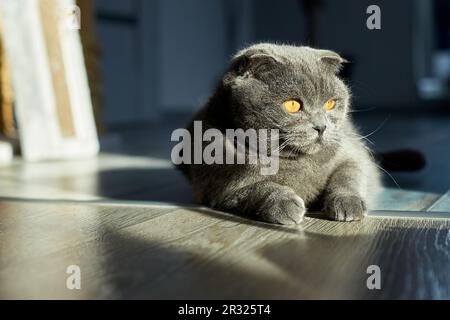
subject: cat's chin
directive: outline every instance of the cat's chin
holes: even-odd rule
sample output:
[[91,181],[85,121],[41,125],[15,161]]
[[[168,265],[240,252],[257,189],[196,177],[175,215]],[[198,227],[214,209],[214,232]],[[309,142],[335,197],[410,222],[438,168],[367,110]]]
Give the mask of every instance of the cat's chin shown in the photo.
[[301,153],[311,155],[317,153],[324,148],[332,146],[335,143],[327,139],[317,138],[308,144],[298,147],[298,149]]
[[315,142],[301,148],[301,151],[305,154],[311,155],[316,153],[320,151],[323,147],[325,145],[321,142]]
[[296,145],[291,147],[293,148],[286,148],[285,152],[288,157],[290,157],[303,154],[304,155],[312,155],[320,151],[325,145],[326,144],[322,141],[317,140],[305,145]]

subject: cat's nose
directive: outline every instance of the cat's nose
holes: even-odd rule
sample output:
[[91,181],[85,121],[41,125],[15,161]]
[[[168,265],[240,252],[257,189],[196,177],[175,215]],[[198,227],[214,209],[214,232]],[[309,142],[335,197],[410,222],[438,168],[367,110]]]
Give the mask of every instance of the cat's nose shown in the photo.
[[320,125],[318,126],[314,126],[313,129],[317,131],[320,137],[321,136],[322,136],[327,127],[326,125]]

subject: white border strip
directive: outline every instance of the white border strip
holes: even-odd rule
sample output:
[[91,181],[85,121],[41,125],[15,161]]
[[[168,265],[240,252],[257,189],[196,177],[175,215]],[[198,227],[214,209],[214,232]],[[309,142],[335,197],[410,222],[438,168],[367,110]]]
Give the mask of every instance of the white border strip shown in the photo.
[[414,211],[410,211],[390,210],[371,210],[368,215],[372,217],[389,217],[394,218],[398,217],[399,218],[427,218],[446,219],[450,219],[450,212],[442,212]]
[[436,207],[446,198],[450,196],[450,190],[447,191],[447,192],[442,195],[429,206],[425,211],[428,212],[432,212],[432,210]]
[[[177,204],[164,202],[150,201],[117,200],[106,199],[92,200],[69,200],[61,199],[63,200],[45,199],[23,198],[0,197],[0,202],[32,202],[43,203],[66,204],[100,205],[113,206],[133,206],[153,208],[192,209],[210,210],[214,211],[216,210],[204,206],[193,204]],[[425,218],[446,219],[450,219],[450,212],[444,212],[412,211],[388,210],[370,210],[368,216],[372,217],[409,218]],[[310,214],[315,214],[315,212],[311,212]]]

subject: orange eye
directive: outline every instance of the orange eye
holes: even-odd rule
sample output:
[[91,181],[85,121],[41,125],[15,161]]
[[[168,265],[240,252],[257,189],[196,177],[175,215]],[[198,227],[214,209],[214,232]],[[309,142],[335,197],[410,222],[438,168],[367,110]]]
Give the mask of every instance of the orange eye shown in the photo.
[[288,100],[284,102],[283,105],[286,111],[290,113],[294,113],[298,112],[301,108],[301,104],[299,101],[295,100]]
[[332,99],[330,99],[330,101],[329,99],[325,105],[326,110],[329,111],[333,109],[334,109],[334,108],[336,104],[336,100]]

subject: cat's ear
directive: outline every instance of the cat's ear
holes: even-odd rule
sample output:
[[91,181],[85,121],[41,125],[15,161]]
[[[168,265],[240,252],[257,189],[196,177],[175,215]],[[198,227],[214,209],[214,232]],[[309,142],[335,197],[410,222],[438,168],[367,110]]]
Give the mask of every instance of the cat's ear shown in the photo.
[[320,50],[319,55],[319,61],[325,69],[335,74],[339,73],[340,72],[342,68],[344,63],[348,63],[348,61],[335,52],[330,50]]
[[234,58],[231,64],[231,70],[240,75],[250,74],[255,75],[260,75],[271,70],[279,61],[273,56],[267,53],[261,52],[255,51],[257,52],[247,52]]

